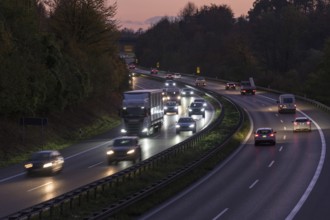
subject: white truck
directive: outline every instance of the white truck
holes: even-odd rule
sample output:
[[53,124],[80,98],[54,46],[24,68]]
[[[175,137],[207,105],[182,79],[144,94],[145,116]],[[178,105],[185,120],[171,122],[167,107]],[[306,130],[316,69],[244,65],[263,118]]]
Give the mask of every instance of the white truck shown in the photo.
[[292,94],[282,94],[279,96],[279,100],[277,101],[278,107],[278,112],[281,113],[287,112],[290,113],[296,113],[296,105],[295,96]]
[[255,95],[256,91],[256,87],[254,81],[252,77],[251,78],[250,76],[249,81],[241,81],[240,84],[240,91],[241,95],[243,95],[250,94]]
[[125,135],[131,135],[148,136],[152,134],[160,129],[163,123],[164,113],[163,109],[162,90],[160,89],[151,89],[149,90],[136,90],[124,92],[123,95],[122,108],[120,113],[122,120],[122,126],[121,133]]

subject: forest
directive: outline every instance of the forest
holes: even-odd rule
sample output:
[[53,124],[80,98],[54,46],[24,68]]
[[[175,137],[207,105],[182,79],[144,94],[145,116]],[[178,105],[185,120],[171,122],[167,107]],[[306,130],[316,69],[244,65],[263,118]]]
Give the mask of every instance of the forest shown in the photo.
[[215,5],[203,6],[199,8],[192,2],[187,3],[185,7],[179,11],[178,16],[174,18],[165,17],[145,31],[122,30],[126,34],[137,38],[136,55],[140,66],[152,67],[160,63],[160,69],[191,74],[196,74],[196,68],[200,67],[201,75],[232,81],[246,80],[250,76],[254,78],[257,85],[303,96],[317,100],[330,106],[330,90],[326,90],[330,85],[330,0],[256,0],[246,16],[234,17],[233,12],[228,5]]
[[39,141],[40,129],[33,126],[23,127],[19,125],[20,119],[28,117],[48,119],[48,124],[45,129],[47,136],[46,141],[62,139],[72,140],[77,131],[96,122],[96,121],[112,115],[117,116],[116,107],[120,105],[120,95],[123,91],[128,89],[128,74],[126,65],[120,57],[117,44],[120,34],[117,23],[114,17],[117,9],[115,4],[106,7],[105,0],[46,0],[42,1],[30,0],[0,0],[0,64],[1,68],[0,79],[0,142],[0,159],[6,159],[6,155],[29,151],[29,146],[45,144]]

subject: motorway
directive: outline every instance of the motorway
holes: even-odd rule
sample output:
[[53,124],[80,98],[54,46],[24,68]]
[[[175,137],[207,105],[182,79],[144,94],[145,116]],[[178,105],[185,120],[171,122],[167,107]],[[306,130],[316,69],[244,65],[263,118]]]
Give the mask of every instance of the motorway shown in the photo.
[[[239,91],[231,90],[225,90],[223,84],[214,82],[208,82],[207,88],[218,92],[228,97],[236,102],[249,112],[252,123],[251,134],[235,153],[223,163],[222,163],[207,176],[180,194],[165,203],[145,214],[141,219],[202,219],[219,220],[217,219],[270,220],[293,219],[297,220],[314,219],[323,220],[330,219],[330,210],[328,206],[330,202],[330,175],[329,154],[326,150],[330,136],[329,130],[330,124],[329,114],[318,109],[307,103],[298,101],[298,107],[299,111],[295,114],[278,114],[276,103],[278,95],[260,91],[254,96],[250,95],[242,96]],[[0,217],[14,212],[57,196],[98,179],[112,174],[130,166],[130,162],[123,162],[116,166],[107,166],[105,158],[105,149],[112,138],[118,136],[119,128],[61,151],[66,157],[66,168],[62,174],[52,177],[42,177],[28,178],[24,175],[22,164],[0,170],[0,194],[1,198]],[[192,133],[182,133],[176,136],[174,126],[177,116],[167,115],[165,119],[165,123],[160,133],[150,138],[142,138],[143,159],[148,158],[189,137]],[[277,132],[277,146],[254,146],[252,131],[258,127],[273,127]],[[292,133],[292,121],[294,117],[304,115],[310,117],[313,121],[312,132]],[[134,80],[134,89],[149,88],[162,88],[161,84],[137,76]],[[199,129],[206,126],[212,116],[212,110],[208,109],[206,119],[198,120]],[[180,114],[185,114],[186,108],[190,101],[188,97],[183,103]],[[183,76],[182,81],[193,83],[192,79]]]
[[[242,96],[238,90],[225,90],[222,83],[208,82],[207,89],[214,90],[228,97],[240,105],[248,112],[252,122],[252,128],[246,140],[234,154],[204,178],[180,194],[142,216],[140,219],[147,220],[151,219],[210,220],[285,220],[309,220],[313,219],[322,220],[330,219],[330,211],[329,207],[330,201],[330,178],[329,153],[326,149],[330,139],[329,127],[330,119],[329,114],[301,101],[297,102],[298,110],[296,114],[278,114],[276,102],[278,95],[259,91],[255,96],[251,95]],[[254,146],[253,131],[259,127],[273,127],[277,132],[277,146]],[[293,132],[292,120],[297,116],[305,115],[313,120],[312,132]],[[191,78],[182,80],[193,82]]]
[[[22,164],[20,164],[6,168],[0,169],[0,218],[56,197],[77,188],[107,176],[111,175],[132,165],[132,163],[128,161],[121,162],[117,165],[108,165],[106,159],[106,147],[110,144],[112,139],[120,135],[120,127],[106,133],[72,146],[61,151],[65,158],[65,168],[60,174],[53,176],[46,176],[26,177]],[[182,132],[176,135],[175,124],[179,117],[178,115],[173,115],[169,114],[164,116],[164,124],[160,132],[150,137],[141,138],[140,141],[142,149],[142,159],[146,159],[161,152],[193,135],[192,132]],[[140,77],[133,77],[133,89],[160,89],[164,87],[164,83]],[[210,104],[206,109],[206,116],[204,119],[199,116],[193,116],[197,122],[197,131],[201,130],[209,124],[214,117],[214,110]],[[193,97],[187,97],[182,99],[182,104],[179,110],[179,115],[188,115],[187,110],[188,105],[193,101]]]

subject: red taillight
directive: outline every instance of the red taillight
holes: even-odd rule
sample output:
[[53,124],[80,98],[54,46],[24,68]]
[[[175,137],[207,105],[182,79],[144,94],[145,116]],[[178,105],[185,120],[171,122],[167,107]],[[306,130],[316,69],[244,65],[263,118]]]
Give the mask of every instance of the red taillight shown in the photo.
[[270,137],[273,137],[274,136],[273,132],[271,135],[270,133]]
[[294,122],[295,127],[298,123],[296,122]]
[[309,121],[307,121],[307,125],[308,125],[312,122]]
[[255,133],[255,137],[258,137],[260,135],[256,134]]

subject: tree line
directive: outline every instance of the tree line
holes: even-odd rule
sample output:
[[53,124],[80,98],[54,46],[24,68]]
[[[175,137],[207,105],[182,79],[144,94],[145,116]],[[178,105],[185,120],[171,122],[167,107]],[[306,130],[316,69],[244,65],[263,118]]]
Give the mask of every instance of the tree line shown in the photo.
[[0,0],[0,64],[1,68],[0,79],[0,117],[47,115],[55,111],[61,111],[91,99],[105,99],[114,93],[118,93],[127,88],[127,70],[124,63],[120,59],[118,55],[117,42],[119,35],[117,23],[114,18],[116,11],[116,4],[106,6],[106,0],[47,0],[43,1],[31,0]]
[[326,90],[330,83],[330,1],[326,0],[256,0],[246,16],[235,18],[233,12],[229,6],[212,4],[198,8],[194,3],[189,2],[179,13],[175,19],[164,17],[147,30],[135,32],[128,30],[123,31],[137,37],[136,55],[140,65],[150,67],[160,64],[160,69],[195,74],[196,68],[200,67],[201,75],[235,81],[244,80],[251,76],[255,79],[257,85],[276,89],[309,97],[330,105],[330,90]]

